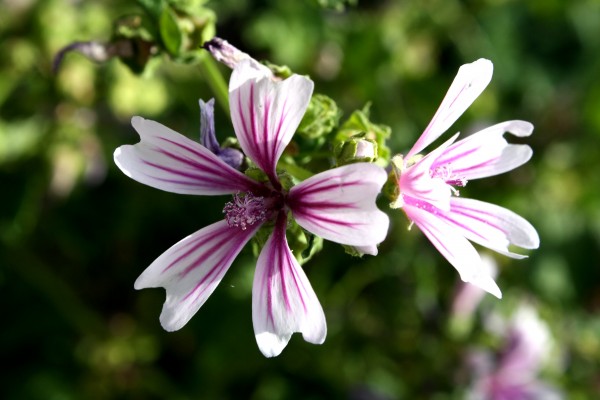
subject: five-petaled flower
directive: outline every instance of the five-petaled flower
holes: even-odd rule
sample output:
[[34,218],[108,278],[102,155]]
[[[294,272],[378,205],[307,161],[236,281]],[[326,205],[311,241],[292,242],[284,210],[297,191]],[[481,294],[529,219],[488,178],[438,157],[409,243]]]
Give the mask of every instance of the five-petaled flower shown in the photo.
[[446,131],[482,92],[491,80],[493,66],[489,60],[481,59],[461,67],[439,108],[426,129],[405,157],[397,156],[392,159],[396,178],[398,192],[392,208],[402,208],[411,222],[421,230],[440,252],[458,271],[462,280],[476,285],[500,298],[501,292],[494,280],[481,266],[481,258],[469,240],[505,255],[516,258],[525,257],[509,251],[509,245],[515,245],[529,250],[539,247],[539,238],[533,226],[524,219],[511,211],[489,203],[459,197],[455,186],[465,186],[468,180],[496,175],[513,169],[527,162],[533,153],[527,145],[508,144],[502,136],[506,131],[521,137],[530,135],[534,127],[529,122],[514,120],[492,126],[455,143],[457,134],[424,157],[417,155]]
[[386,179],[385,170],[373,164],[359,163],[332,169],[313,176],[287,190],[282,185],[276,171],[278,160],[291,139],[308,105],[314,85],[308,78],[296,75],[278,83],[246,59],[235,66],[229,87],[231,118],[242,151],[269,177],[267,182],[256,181],[233,168],[204,146],[185,137],[156,122],[134,116],[132,123],[142,139],[138,144],[120,146],[114,153],[115,162],[126,175],[144,184],[173,193],[204,195],[230,194],[235,198],[224,207],[225,219],[197,231],[171,247],[150,265],[135,282],[135,288],[165,287],[166,298],[160,318],[162,326],[169,331],[177,330],[186,324],[212,293],[240,251],[261,227],[272,226],[272,231],[258,258],[252,291],[253,322],[257,343],[263,354],[269,357],[279,355],[294,332],[301,332],[306,341],[319,344],[326,340],[326,323],[322,308],[305,274],[290,250],[286,237],[289,213],[301,227],[314,234],[345,245],[373,248],[385,239],[389,222],[387,215],[376,208],[375,200]]

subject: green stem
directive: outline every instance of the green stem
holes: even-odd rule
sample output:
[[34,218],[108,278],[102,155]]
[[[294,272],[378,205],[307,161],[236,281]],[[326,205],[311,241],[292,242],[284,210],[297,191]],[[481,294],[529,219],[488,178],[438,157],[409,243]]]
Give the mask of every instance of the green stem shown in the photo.
[[297,165],[287,162],[283,160],[279,160],[278,167],[279,167],[287,172],[294,177],[302,181],[311,177],[315,174]]
[[219,70],[215,61],[206,53],[205,56],[201,57],[199,64],[205,79],[215,95],[217,101],[229,116],[228,85]]

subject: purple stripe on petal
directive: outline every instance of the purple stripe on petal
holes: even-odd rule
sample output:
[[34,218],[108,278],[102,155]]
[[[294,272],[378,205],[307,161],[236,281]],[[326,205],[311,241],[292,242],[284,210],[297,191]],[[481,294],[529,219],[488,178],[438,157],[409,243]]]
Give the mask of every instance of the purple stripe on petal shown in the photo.
[[278,216],[273,232],[267,241],[259,257],[253,285],[253,322],[258,346],[265,356],[270,357],[278,355],[287,344],[293,332],[302,332],[304,339],[312,343],[321,343],[325,340],[326,330],[325,318],[321,307],[303,271],[289,249],[285,235],[287,220],[286,214],[282,211]]
[[[486,240],[486,237],[478,232],[477,229],[470,226],[466,224],[461,223],[453,218],[452,219],[452,214],[459,214],[461,213],[455,213],[453,209],[453,213],[451,214],[440,214],[439,217],[456,226],[461,228],[463,231],[468,232],[473,236],[478,237],[482,240]],[[481,223],[486,221],[480,220]],[[494,226],[493,226],[493,228],[499,228]]]
[[[288,145],[304,114],[309,103],[313,87],[313,82],[304,77],[293,75],[283,81],[276,82],[269,77],[258,77],[254,74],[248,74],[244,72],[250,68],[248,63],[240,62],[233,73],[235,85],[230,86],[230,102],[232,119],[241,147],[257,166],[264,171],[275,188],[279,187],[276,171],[276,164],[284,149]],[[244,81],[243,76],[252,77]]]
[[509,256],[518,258],[522,256],[508,252],[508,245],[511,244],[527,249],[533,249],[539,247],[539,237],[534,227],[523,218],[511,211],[502,207],[492,204],[471,199],[461,198],[453,198],[451,204],[451,208],[454,220],[460,221],[463,224],[473,225],[471,230],[475,228],[485,237],[485,241],[481,240],[477,240],[477,237],[468,237],[472,240],[478,243]]
[[[492,223],[497,220],[495,216],[489,215],[485,218],[470,211],[475,210],[465,209],[453,203],[450,211],[444,211],[424,201],[408,196],[403,196],[404,204],[414,207],[427,212],[436,218],[460,229],[463,235],[467,236],[472,240],[478,243],[490,243],[495,241],[490,236],[490,230],[497,230],[494,236],[498,237],[498,235],[505,237],[506,233],[501,227]],[[506,248],[507,241],[498,242],[496,238],[496,244]],[[461,220],[457,219],[459,215],[467,218]],[[485,233],[481,230],[485,228]],[[473,222],[479,223],[474,225]]]
[[422,134],[406,156],[406,160],[420,152],[439,137],[453,124],[481,93],[491,80],[493,68],[492,63],[488,60],[480,59],[472,63],[463,65],[459,69],[457,74],[434,116]]
[[250,88],[248,104],[249,108],[248,109],[250,120],[250,127],[252,131],[252,136],[256,144],[259,145],[261,144],[263,138],[259,137],[258,131],[256,123],[256,116],[254,110],[255,101],[254,94],[255,85],[253,81],[250,84]]
[[482,162],[481,163],[472,165],[466,168],[459,169],[455,169],[454,172],[458,174],[462,174],[462,172],[467,172],[474,169],[477,169],[494,165],[499,159],[501,157],[494,157]]
[[204,147],[158,123],[138,117],[134,117],[131,122],[140,135],[141,141],[134,145],[121,146],[115,151],[114,158],[117,165],[128,176],[140,182],[159,189],[172,192],[185,194],[212,195],[234,193],[238,191],[257,191],[262,185],[230,167]]
[[202,229],[179,242],[164,253],[148,267],[136,281],[135,288],[162,287],[166,289],[167,295],[161,316],[161,323],[165,329],[170,331],[180,329],[197,311],[204,303],[215,289],[239,252],[261,226],[258,224],[245,230],[229,227],[226,221],[221,221]]
[[[473,148],[467,149],[467,150],[457,154],[452,154],[452,157],[448,158],[445,158],[446,154],[447,153],[451,153],[452,148],[449,148],[440,158],[433,163],[432,168],[434,168],[442,164],[446,165],[447,164],[451,164],[456,161],[464,158],[467,157],[477,151],[477,148]],[[443,158],[443,162],[439,160]],[[460,142],[456,143],[459,144]]]
[[273,155],[275,151],[275,146],[272,146],[269,139],[269,130],[270,126],[269,121],[271,106],[271,101],[267,96],[264,101],[263,127],[262,148],[262,154],[265,159],[265,165],[261,166],[266,173],[270,175],[275,173],[273,171],[267,170],[268,166],[274,166],[273,159]]
[[352,222],[336,219],[312,212],[309,210],[296,209],[294,215],[295,219],[310,219],[313,224],[318,225],[323,229],[333,233],[334,232],[339,232],[341,228],[355,229],[356,228],[367,225],[367,222],[359,223],[361,222]]
[[307,230],[326,239],[353,246],[373,246],[382,242],[387,232],[389,220],[385,214],[378,210],[375,201],[381,187],[387,178],[385,171],[379,167],[372,164],[358,163],[329,170],[316,175],[293,187],[290,191],[286,202],[298,224]]

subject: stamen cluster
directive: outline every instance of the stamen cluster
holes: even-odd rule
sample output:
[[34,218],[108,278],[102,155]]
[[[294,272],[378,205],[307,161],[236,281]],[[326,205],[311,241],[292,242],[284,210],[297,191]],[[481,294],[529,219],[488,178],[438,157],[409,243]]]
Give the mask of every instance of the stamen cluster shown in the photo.
[[247,227],[266,220],[268,216],[268,208],[264,197],[260,196],[254,196],[251,192],[243,193],[239,192],[233,195],[233,201],[226,203],[223,210],[227,222],[230,227],[239,227],[243,230],[247,230]]
[[456,186],[465,187],[467,183],[467,179],[458,175],[454,173],[451,165],[450,164],[439,166],[429,171],[432,178],[440,178],[449,185]]

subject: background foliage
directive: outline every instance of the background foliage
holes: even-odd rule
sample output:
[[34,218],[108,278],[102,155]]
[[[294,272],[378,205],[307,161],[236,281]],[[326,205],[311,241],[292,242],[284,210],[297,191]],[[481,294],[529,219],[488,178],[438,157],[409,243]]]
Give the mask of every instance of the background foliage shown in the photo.
[[[5,369],[0,378],[0,395],[12,399],[200,398],[311,399],[463,398],[473,381],[465,360],[472,349],[500,350],[503,341],[486,327],[490,315],[509,316],[523,302],[533,305],[547,324],[554,340],[540,377],[571,399],[593,399],[600,390],[600,145],[600,2],[593,0],[489,0],[325,1],[225,0],[206,3],[217,17],[216,33],[252,55],[312,76],[318,91],[336,100],[344,113],[342,120],[371,101],[371,120],[393,128],[388,144],[394,153],[406,152],[430,119],[460,65],[485,56],[496,65],[492,84],[451,130],[469,132],[482,125],[517,118],[534,122],[535,134],[526,140],[534,149],[533,161],[506,175],[471,183],[463,194],[505,205],[530,220],[540,233],[542,247],[520,262],[497,257],[503,301],[486,296],[470,324],[453,320],[451,309],[459,276],[417,230],[408,231],[404,214],[391,212],[392,228],[377,257],[352,258],[331,242],[305,268],[327,315],[329,334],[323,346],[308,345],[297,334],[280,357],[266,360],[256,348],[251,321],[251,284],[255,261],[248,247],[211,298],[186,327],[177,333],[164,333],[157,320],[165,294],[161,289],[134,292],[133,281],[159,254],[184,236],[218,219],[223,200],[169,194],[138,184],[125,177],[112,162],[112,153],[119,145],[138,141],[128,121],[133,114],[153,118],[193,138],[199,137],[198,99],[214,96],[197,62],[160,55],[138,76],[116,58],[98,65],[76,53],[66,55],[57,74],[52,73],[52,59],[61,48],[75,41],[110,40],[115,19],[141,10],[135,1],[4,0],[0,5],[0,281],[3,327],[0,333],[0,354]],[[216,126],[221,139],[234,133],[224,109],[216,108]],[[227,79],[229,71],[218,66]]]

